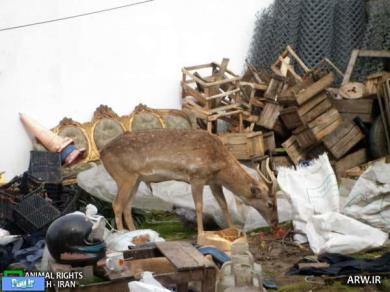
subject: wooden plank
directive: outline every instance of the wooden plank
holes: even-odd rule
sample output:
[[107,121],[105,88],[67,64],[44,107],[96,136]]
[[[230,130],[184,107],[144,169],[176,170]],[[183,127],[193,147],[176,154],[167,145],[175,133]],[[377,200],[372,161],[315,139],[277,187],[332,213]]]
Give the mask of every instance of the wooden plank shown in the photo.
[[340,113],[344,120],[347,120],[352,122],[356,117],[358,117],[365,123],[372,123],[373,121],[373,117],[371,114],[355,113]]
[[349,132],[350,132],[354,125],[350,122],[348,121],[344,121],[337,129],[337,130],[332,133],[331,134],[326,136],[323,140],[323,142],[328,149],[333,147]]
[[316,137],[318,141],[322,140],[325,136],[333,132],[342,122],[342,117],[338,118],[329,124],[327,124],[323,126],[322,125],[315,128],[312,128],[313,133]]
[[367,162],[367,153],[365,148],[358,150],[346,156],[340,160],[336,162],[335,166],[335,170],[338,177],[341,177],[345,175],[345,171],[355,166],[357,166],[366,162]]
[[178,271],[189,270],[207,266],[210,264],[205,257],[188,242],[174,241],[168,242],[156,242],[156,246],[161,252],[173,265]]
[[386,163],[386,157],[384,157],[374,160],[368,162],[351,168],[346,170],[344,174],[344,176],[349,177],[358,177],[362,175],[365,170],[366,170],[371,166],[378,163],[382,163],[382,164]]
[[[324,100],[309,111],[302,115],[301,114],[301,119],[304,123],[305,124],[313,120],[319,116],[324,113],[332,107],[332,106],[331,102],[327,99]],[[299,109],[298,112],[299,114]]]
[[264,151],[265,152],[272,152],[276,147],[274,132],[272,131],[264,133],[263,133]]
[[306,102],[310,99],[324,90],[332,84],[335,78],[334,73],[330,72],[319,80],[314,83],[305,89],[301,90],[296,96],[296,100],[299,105],[301,105]]
[[341,117],[337,110],[333,108],[330,109],[318,117],[314,120],[308,123],[308,127],[311,128],[315,128],[313,127],[320,126],[326,124],[328,124]]
[[317,143],[317,141],[316,137],[313,133],[312,130],[303,126],[293,131],[293,133],[296,138],[296,140],[300,148],[305,149]]
[[348,99],[332,100],[332,103],[337,110],[341,113],[357,113],[372,114],[373,105],[374,101],[373,99],[361,98],[362,99],[352,100]]
[[347,67],[346,71],[344,75],[343,80],[341,85],[343,85],[349,82],[355,64],[359,53],[359,50],[357,49],[353,49],[355,50],[352,50],[350,59],[348,64]]
[[325,100],[328,100],[327,95],[325,92],[321,92],[305,103],[300,106],[298,112],[300,116],[302,116],[313,110],[315,107]]

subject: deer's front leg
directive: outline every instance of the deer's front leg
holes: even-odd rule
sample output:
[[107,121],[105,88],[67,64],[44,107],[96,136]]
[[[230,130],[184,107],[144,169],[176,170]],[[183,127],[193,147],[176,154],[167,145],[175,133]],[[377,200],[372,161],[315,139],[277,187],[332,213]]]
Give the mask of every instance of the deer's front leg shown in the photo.
[[203,190],[205,182],[202,180],[194,179],[196,180],[191,180],[191,183],[192,193],[195,205],[196,213],[197,224],[198,236],[204,232],[203,223]]
[[226,221],[229,227],[231,228],[235,227],[232,221],[231,215],[228,208],[225,196],[223,192],[223,190],[222,185],[213,183],[210,183],[210,187],[212,191],[212,193],[220,207],[224,215]]

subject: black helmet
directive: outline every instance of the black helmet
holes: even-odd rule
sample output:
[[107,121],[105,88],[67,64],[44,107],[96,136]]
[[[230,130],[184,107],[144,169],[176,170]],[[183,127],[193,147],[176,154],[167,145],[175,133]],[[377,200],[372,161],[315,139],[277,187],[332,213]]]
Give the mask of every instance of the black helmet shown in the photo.
[[105,249],[106,247],[104,241],[96,241],[92,242],[88,238],[92,230],[92,224],[83,214],[72,213],[61,217],[52,222],[47,231],[46,238],[46,243],[51,256],[59,263],[75,265],[87,265],[95,263],[105,256]]

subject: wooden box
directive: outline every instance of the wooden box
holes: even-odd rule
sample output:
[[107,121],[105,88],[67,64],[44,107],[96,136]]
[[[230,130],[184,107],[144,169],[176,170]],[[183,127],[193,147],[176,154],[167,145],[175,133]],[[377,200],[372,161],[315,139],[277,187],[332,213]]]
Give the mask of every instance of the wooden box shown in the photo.
[[254,158],[264,156],[264,143],[263,136],[262,132],[254,132],[252,133],[229,133],[218,135],[222,142],[227,148],[237,159],[242,160],[249,160]]
[[344,119],[352,121],[356,117],[360,117],[362,121],[367,123],[371,123],[373,119],[372,115],[373,113],[373,104],[374,100],[367,98],[357,99],[353,100],[347,99],[331,100],[334,106],[340,113]]
[[321,141],[324,137],[328,135],[336,129],[342,122],[342,118],[338,111],[333,108],[331,108],[316,118],[312,121],[308,122],[308,126],[317,140],[317,141]]
[[332,107],[332,104],[326,94],[324,92],[317,95],[310,100],[298,107],[294,106],[284,109],[281,113],[281,118],[283,122],[288,129],[294,129],[304,125],[311,121]]
[[199,104],[209,109],[222,105],[236,103],[240,101],[240,88],[239,84],[241,77],[226,68],[227,62],[220,64],[214,62],[212,63],[182,68],[182,79],[181,83],[182,89],[182,97],[191,96],[195,98]]
[[289,139],[282,143],[282,145],[286,151],[288,155],[295,165],[297,165],[301,159],[305,159],[305,152],[299,145],[294,135],[292,135]]
[[286,128],[291,130],[294,129],[295,129],[303,125],[302,121],[298,113],[298,107],[294,106],[290,106],[282,110],[280,114],[280,117],[283,123],[286,127]]
[[345,121],[339,125],[333,132],[324,137],[323,142],[325,146],[332,154],[336,159],[339,159],[361,140],[365,137],[360,128],[351,121]]
[[296,142],[297,142],[300,148],[304,149],[309,147],[317,143],[318,142],[315,136],[310,128],[303,126],[301,126],[293,131],[293,135],[294,134],[296,138]]
[[258,120],[257,125],[259,125],[267,129],[273,129],[283,107],[275,103],[267,102],[269,103],[266,103],[260,115],[259,122]]
[[272,131],[264,133],[263,133],[264,151],[265,152],[271,153],[275,150],[276,146],[274,134],[274,132]]
[[330,86],[333,82],[335,78],[334,74],[335,73],[331,72],[326,75],[317,81],[307,87],[296,94],[295,98],[298,105],[301,105],[307,101],[323,91]]

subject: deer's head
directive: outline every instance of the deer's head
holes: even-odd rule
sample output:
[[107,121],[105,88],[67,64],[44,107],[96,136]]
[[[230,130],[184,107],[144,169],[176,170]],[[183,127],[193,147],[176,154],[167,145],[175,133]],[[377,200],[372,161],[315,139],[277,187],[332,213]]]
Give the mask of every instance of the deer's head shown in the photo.
[[275,176],[269,165],[269,158],[261,163],[261,170],[259,164],[256,168],[257,172],[259,175],[260,179],[257,184],[251,187],[252,198],[250,203],[264,218],[271,227],[276,227],[278,223],[278,218],[276,196],[277,181]]

